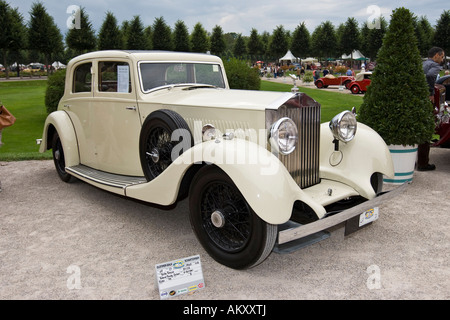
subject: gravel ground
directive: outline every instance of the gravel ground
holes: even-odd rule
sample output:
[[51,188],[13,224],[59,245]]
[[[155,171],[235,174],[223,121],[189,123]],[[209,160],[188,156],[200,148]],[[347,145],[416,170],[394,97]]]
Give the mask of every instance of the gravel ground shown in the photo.
[[[344,238],[344,228],[333,228],[330,238],[289,254],[272,253],[264,263],[250,270],[238,271],[222,266],[210,258],[199,244],[191,230],[188,217],[188,201],[184,200],[172,208],[162,208],[126,199],[100,190],[78,180],[68,184],[61,182],[55,172],[52,161],[0,162],[0,178],[3,190],[0,195],[0,299],[138,299],[159,300],[154,270],[156,264],[200,254],[206,287],[202,290],[172,298],[174,300],[240,300],[253,299],[276,300],[313,299],[450,299],[450,194],[450,150],[434,148],[431,152],[431,160],[438,166],[435,172],[416,172],[413,182],[405,192],[393,201],[380,207],[380,219],[365,229]],[[80,280],[74,288],[73,275]]]

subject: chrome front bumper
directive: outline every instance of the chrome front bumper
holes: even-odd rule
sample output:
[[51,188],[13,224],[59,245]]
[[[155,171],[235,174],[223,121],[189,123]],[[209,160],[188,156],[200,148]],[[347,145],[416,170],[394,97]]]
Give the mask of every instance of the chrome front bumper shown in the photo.
[[300,239],[324,230],[346,221],[359,215],[370,209],[380,205],[386,201],[394,198],[401,194],[410,184],[406,183],[391,191],[381,194],[373,199],[360,204],[336,214],[308,224],[280,231],[278,235],[278,244],[284,244],[295,240]]

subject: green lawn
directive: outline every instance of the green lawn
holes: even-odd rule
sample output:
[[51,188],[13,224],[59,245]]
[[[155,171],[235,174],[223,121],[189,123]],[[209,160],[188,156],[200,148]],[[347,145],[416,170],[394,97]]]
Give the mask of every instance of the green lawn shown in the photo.
[[46,80],[35,80],[31,81],[22,81],[0,82],[0,99],[3,104],[17,119],[14,125],[3,130],[2,141],[4,144],[0,149],[0,161],[28,160],[29,159],[51,159],[51,153],[40,154],[38,145],[36,145],[36,139],[41,138],[44,124],[47,115],[44,101],[46,85]]
[[[39,148],[36,144],[36,139],[41,138],[44,124],[47,115],[44,101],[46,85],[46,80],[34,80],[30,81],[16,81],[6,82],[0,81],[0,100],[11,112],[17,119],[16,123],[12,126],[4,129],[2,141],[5,143],[0,149],[0,161],[11,161],[37,159],[51,159],[51,152],[49,151],[43,154],[38,153]],[[320,103],[322,107],[321,121],[324,122],[330,121],[335,115],[344,110],[349,110],[353,107],[359,108],[362,102],[362,95],[358,96],[300,87],[300,91],[304,92]],[[267,81],[261,81],[261,90],[268,91],[277,91],[290,92],[292,84],[284,84]]]
[[[315,89],[312,84],[311,88],[299,87],[299,91],[305,93],[321,104],[321,122],[328,122],[337,114],[346,110],[351,110],[354,106],[358,110],[363,101],[363,95],[344,94],[337,92],[333,92]],[[285,84],[268,81],[261,81],[261,90],[268,91],[275,91],[290,92],[293,85],[291,84]]]

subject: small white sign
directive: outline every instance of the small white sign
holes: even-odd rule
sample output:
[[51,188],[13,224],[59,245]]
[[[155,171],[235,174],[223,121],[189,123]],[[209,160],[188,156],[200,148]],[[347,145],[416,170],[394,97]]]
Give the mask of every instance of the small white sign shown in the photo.
[[376,208],[370,209],[360,215],[359,226],[360,227],[374,221],[378,219],[379,215],[379,211],[378,207],[374,207]]
[[117,78],[118,76],[117,83],[117,92],[122,93],[128,93],[129,91],[129,77],[130,79],[129,72],[129,66],[127,65],[118,65],[117,68]]
[[202,270],[200,259],[200,255],[190,257],[159,264],[158,263],[155,267],[156,280],[158,284],[158,288],[160,296],[160,299],[166,299],[175,296],[195,291],[200,289],[204,289],[205,285]]

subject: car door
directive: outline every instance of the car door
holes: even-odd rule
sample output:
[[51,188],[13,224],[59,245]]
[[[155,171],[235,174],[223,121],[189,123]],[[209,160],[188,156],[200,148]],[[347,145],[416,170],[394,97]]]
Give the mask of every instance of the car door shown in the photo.
[[93,127],[90,123],[91,114],[93,103],[93,61],[80,61],[78,64],[74,65],[72,74],[66,74],[70,79],[70,86],[66,90],[66,98],[63,103],[62,107],[68,114],[74,126],[77,138],[80,158],[80,162],[86,166],[95,167],[96,159],[93,152],[95,143],[93,139]]
[[141,124],[136,97],[135,74],[130,62],[126,60],[115,59],[101,60],[95,61],[96,81],[94,88],[94,103],[91,107],[90,121],[92,128],[93,152],[95,159],[95,168],[100,170],[117,174],[136,176],[143,176],[139,155],[139,136],[141,128]]

